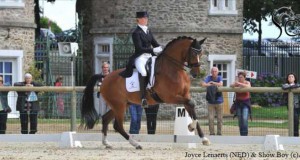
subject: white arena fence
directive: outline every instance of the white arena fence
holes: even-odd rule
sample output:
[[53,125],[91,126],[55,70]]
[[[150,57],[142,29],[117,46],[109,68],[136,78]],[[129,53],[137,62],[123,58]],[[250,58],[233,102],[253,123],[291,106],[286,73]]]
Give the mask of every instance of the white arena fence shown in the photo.
[[[70,140],[68,143],[72,144],[73,142],[82,140],[101,140],[101,135],[96,133],[99,133],[101,129],[98,125],[95,133],[88,133],[84,130],[79,130],[77,125],[81,122],[76,115],[78,112],[78,102],[82,100],[77,98],[78,94],[82,94],[84,87],[80,86],[81,87],[36,87],[32,88],[18,87],[0,87],[0,91],[35,91],[47,93],[47,92],[56,93],[68,93],[70,102],[70,118],[66,119],[60,119],[58,116],[57,121],[61,120],[65,123],[48,123],[48,125],[43,126],[42,122],[47,120],[47,118],[39,119],[38,131],[43,127],[51,127],[55,128],[64,125],[65,129],[55,132],[39,132],[35,135],[26,135],[14,134],[19,132],[20,128],[19,120],[15,118],[13,122],[8,124],[7,135],[0,135],[0,141],[18,141],[22,142],[31,141],[39,141],[39,140],[60,142],[60,146],[65,143],[61,142],[61,137],[68,135]],[[211,141],[217,143],[226,142],[228,139],[228,143],[244,143],[248,144],[255,143],[269,143],[269,141],[277,147],[274,148],[280,149],[280,144],[300,144],[300,142],[292,137],[285,137],[293,135],[293,93],[300,93],[300,89],[296,89],[287,91],[283,91],[280,87],[263,87],[241,88],[220,87],[219,92],[243,92],[247,91],[251,92],[262,93],[268,92],[273,93],[279,93],[288,92],[288,118],[287,116],[288,127],[284,130],[288,134],[278,135],[271,135],[253,136],[249,133],[248,137],[240,137],[238,132],[236,132],[236,136],[226,135],[226,131],[224,128],[224,136],[217,136],[211,137]],[[142,135],[145,131],[138,135],[133,135],[142,141],[148,142],[155,142],[159,141],[164,142],[174,142],[175,138],[177,143],[179,142],[183,143],[200,142],[198,136],[184,136],[174,135],[174,129],[171,132],[157,131],[157,135],[151,135],[150,138],[146,135]],[[122,139],[119,134],[112,132],[109,137],[113,138],[112,141],[118,141]],[[206,92],[206,88],[196,87],[192,87],[190,92]],[[18,126],[18,130],[11,133],[9,132],[10,125]],[[162,121],[163,125],[168,125],[169,121]],[[174,128],[174,121],[170,126],[170,128]],[[202,129],[208,126],[204,124],[202,124]],[[237,141],[232,139],[244,139]],[[205,134],[209,133],[204,129]],[[85,139],[81,137],[91,137]],[[249,131],[250,133],[251,128],[249,125]],[[129,121],[124,123],[128,125]],[[251,137],[256,137],[255,139],[251,139]],[[141,127],[145,129],[145,126]],[[95,137],[97,138],[90,138]]]

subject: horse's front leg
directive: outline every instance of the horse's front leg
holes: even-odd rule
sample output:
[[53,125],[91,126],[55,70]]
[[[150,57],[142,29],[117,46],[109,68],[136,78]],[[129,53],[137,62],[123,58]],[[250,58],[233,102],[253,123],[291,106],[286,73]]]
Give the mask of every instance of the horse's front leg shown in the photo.
[[203,132],[197,119],[195,111],[195,105],[193,101],[191,100],[188,101],[188,102],[184,104],[185,108],[189,114],[192,119],[192,124],[191,122],[188,126],[189,131],[194,131],[195,128],[197,128],[198,135],[199,135],[201,139],[202,137],[202,141],[203,145],[209,145],[210,143],[209,139],[205,137]]
[[114,116],[113,117],[113,113],[110,109],[107,113],[102,116],[102,132],[103,134],[102,139],[102,143],[107,149],[111,149],[112,147],[107,140],[107,138],[108,124],[110,123]]

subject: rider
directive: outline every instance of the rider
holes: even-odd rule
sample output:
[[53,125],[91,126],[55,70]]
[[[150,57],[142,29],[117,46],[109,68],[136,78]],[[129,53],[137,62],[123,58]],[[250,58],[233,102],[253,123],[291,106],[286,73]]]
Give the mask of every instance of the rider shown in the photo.
[[146,84],[147,86],[146,79],[147,73],[145,67],[147,60],[153,56],[158,54],[162,52],[162,48],[158,43],[153,36],[151,31],[149,30],[147,26],[148,22],[148,13],[144,11],[142,12],[136,12],[137,26],[133,32],[132,34],[132,38],[135,48],[135,54],[131,56],[124,72],[123,71],[120,75],[124,77],[129,77],[132,75],[133,65],[134,64],[139,73],[140,89],[141,97],[142,101],[141,105],[144,107],[148,106],[147,105],[146,94]]

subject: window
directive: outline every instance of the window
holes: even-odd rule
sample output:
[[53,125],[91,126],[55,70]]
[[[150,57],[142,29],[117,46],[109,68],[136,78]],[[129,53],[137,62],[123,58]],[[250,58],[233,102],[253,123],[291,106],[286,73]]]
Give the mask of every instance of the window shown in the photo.
[[24,8],[25,6],[24,0],[0,0],[0,8]]
[[113,37],[96,37],[94,40],[95,50],[94,54],[95,66],[95,73],[100,73],[101,71],[101,66],[103,62],[109,62],[110,64],[110,70],[112,70],[113,62],[113,42]]
[[109,53],[110,53],[110,44],[99,44],[99,49],[100,49],[98,53],[98,54]]
[[4,81],[3,83],[7,83],[11,85],[12,83],[12,75],[13,77],[12,73],[13,69],[12,68],[12,62],[6,61],[0,61],[0,76],[2,76]]
[[226,55],[216,54],[212,54],[210,55],[209,55],[208,59],[210,62],[210,67],[211,69],[214,65],[215,66],[219,69],[219,74],[222,76],[223,80],[223,86],[228,86],[235,81],[235,69],[236,55]]
[[236,4],[236,0],[210,0],[210,4],[209,15],[237,15]]
[[219,76],[221,76],[223,80],[223,86],[228,86],[228,66],[227,68],[228,63],[214,63],[213,66],[218,68],[219,72]]

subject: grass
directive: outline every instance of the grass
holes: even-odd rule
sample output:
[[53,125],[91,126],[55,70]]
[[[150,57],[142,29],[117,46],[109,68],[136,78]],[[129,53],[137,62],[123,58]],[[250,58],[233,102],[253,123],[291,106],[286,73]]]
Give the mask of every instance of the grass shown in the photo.
[[[271,128],[275,128],[284,129],[288,128],[288,120],[287,122],[288,116],[288,111],[286,106],[283,106],[279,107],[268,107],[252,108],[252,117],[253,121],[249,120],[248,123],[248,127],[256,127]],[[238,121],[237,117],[232,121],[230,121],[224,122],[224,125],[237,126],[238,126]]]
[[[251,127],[256,127],[260,128],[258,127],[265,128],[271,128],[286,129],[288,128],[288,123],[287,121],[282,123],[274,123],[270,122],[254,121],[250,121],[249,119],[248,124],[249,129]],[[230,121],[222,123],[225,125],[234,126],[238,126],[238,120],[237,119],[234,121]]]
[[270,119],[268,120],[275,119],[287,119],[288,117],[288,111],[286,106],[283,106],[279,107],[266,107],[256,108],[252,108],[252,116],[253,118],[264,119]]

